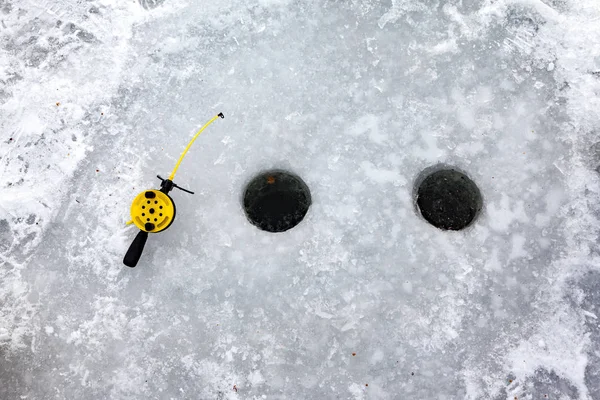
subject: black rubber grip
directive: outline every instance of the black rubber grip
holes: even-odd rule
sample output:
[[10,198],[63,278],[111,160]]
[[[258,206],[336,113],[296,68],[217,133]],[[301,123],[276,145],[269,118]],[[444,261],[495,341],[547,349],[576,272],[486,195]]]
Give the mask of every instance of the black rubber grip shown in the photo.
[[136,266],[142,254],[146,241],[148,237],[148,232],[142,231],[140,231],[134,239],[127,252],[122,262],[127,266],[132,268]]

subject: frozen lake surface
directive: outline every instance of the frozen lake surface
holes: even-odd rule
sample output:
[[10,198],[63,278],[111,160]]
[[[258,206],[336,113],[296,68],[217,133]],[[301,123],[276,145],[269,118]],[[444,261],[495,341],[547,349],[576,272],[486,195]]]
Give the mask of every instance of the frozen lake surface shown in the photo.
[[[395,0],[387,1],[201,0],[0,0],[0,399],[600,399],[600,196],[600,3],[596,0]],[[151,237],[136,269],[124,267],[121,259],[138,230],[125,226],[133,198],[144,189],[159,187],[155,174],[167,175],[193,133],[218,111],[226,114],[200,137],[183,163],[175,182],[197,193],[172,192],[178,214],[172,228]],[[294,172],[309,186],[312,204],[301,224],[283,233],[267,233],[248,222],[241,203],[245,187],[258,173],[273,168]],[[415,185],[424,170],[451,165],[469,176],[481,191],[483,207],[473,224],[462,231],[444,231],[431,226],[416,209]]]

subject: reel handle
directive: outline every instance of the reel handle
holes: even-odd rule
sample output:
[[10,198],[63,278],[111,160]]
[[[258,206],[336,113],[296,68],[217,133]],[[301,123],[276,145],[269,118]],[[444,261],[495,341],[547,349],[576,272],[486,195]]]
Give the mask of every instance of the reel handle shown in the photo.
[[136,266],[141,256],[146,242],[148,237],[148,232],[140,230],[136,237],[135,237],[128,250],[122,262],[127,266],[132,268]]

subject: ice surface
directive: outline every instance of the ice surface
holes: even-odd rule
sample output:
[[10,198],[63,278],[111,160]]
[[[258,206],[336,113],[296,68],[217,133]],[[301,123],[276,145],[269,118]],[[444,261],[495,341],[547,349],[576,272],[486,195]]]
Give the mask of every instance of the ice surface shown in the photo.
[[[245,399],[249,398],[462,399],[600,399],[600,263],[598,258],[600,134],[600,6],[596,0],[300,1],[275,0],[206,2],[187,0],[0,1],[0,380],[0,398]],[[468,173],[481,190],[485,206],[477,221],[465,231],[445,232],[428,225],[415,210],[413,182],[422,170],[438,164],[452,165]],[[159,185],[154,174],[168,174],[194,130],[221,110],[226,115],[200,137],[183,163],[176,182],[197,194],[173,193],[179,214],[171,229],[150,237],[139,266],[132,270],[120,262],[136,231],[125,226],[130,202],[141,190]],[[245,219],[241,204],[244,185],[266,168],[291,169],[310,186],[313,203],[303,223],[284,234],[259,231]]]

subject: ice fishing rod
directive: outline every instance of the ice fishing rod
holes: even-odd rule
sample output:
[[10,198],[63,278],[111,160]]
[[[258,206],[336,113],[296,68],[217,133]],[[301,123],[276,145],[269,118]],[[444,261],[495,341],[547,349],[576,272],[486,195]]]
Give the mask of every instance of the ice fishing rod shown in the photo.
[[167,179],[157,176],[161,181],[160,189],[156,190],[152,189],[146,190],[138,194],[133,200],[130,211],[131,215],[131,220],[127,222],[127,225],[134,224],[140,231],[134,239],[129,248],[123,260],[124,265],[132,268],[136,266],[142,254],[149,233],[156,233],[161,232],[170,227],[174,220],[176,215],[176,208],[173,200],[168,194],[174,187],[188,193],[194,194],[194,192],[180,187],[173,182],[176,173],[183,159],[198,136],[210,125],[219,118],[224,118],[223,112],[216,115],[197,131],[180,156],[173,170]]

